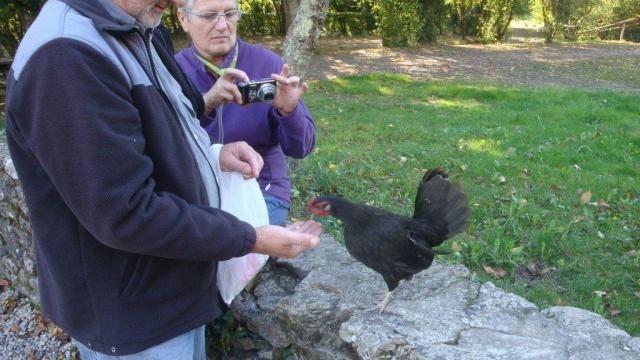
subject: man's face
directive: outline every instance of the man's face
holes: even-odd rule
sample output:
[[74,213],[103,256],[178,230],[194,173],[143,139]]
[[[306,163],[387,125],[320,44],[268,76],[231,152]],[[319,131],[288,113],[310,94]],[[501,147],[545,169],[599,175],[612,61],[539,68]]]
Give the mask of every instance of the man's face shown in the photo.
[[204,13],[214,11],[221,13],[230,10],[234,10],[238,8],[235,0],[195,0],[187,13],[179,12],[179,19],[185,31],[188,32],[197,50],[209,60],[218,61],[222,59],[235,45],[236,39],[237,23],[228,22],[222,15],[213,20],[207,20],[192,13]]
[[185,0],[111,0],[117,5],[130,15],[135,18],[147,28],[153,28],[159,25],[163,14],[167,7],[174,3],[178,5],[183,4]]

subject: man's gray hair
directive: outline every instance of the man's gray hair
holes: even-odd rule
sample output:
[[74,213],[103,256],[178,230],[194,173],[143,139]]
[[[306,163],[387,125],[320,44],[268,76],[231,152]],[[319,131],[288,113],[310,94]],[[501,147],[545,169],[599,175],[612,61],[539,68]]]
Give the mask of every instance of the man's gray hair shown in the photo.
[[[186,0],[185,5],[180,9],[185,10],[192,9],[193,5],[196,1],[197,0]],[[239,5],[239,0],[234,0],[237,8]]]
[[180,8],[183,10],[191,9],[195,0],[186,0],[183,7]]

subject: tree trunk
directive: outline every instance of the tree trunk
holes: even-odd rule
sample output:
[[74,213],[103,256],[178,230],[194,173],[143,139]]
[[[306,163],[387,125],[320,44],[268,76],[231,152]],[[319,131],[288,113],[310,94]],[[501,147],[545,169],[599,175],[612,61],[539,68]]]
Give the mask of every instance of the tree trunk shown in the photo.
[[283,56],[290,69],[290,74],[304,77],[309,60],[325,21],[327,12],[329,7],[329,0],[302,0],[299,7],[295,18],[292,24],[289,28],[283,46]]
[[[299,76],[305,78],[307,67],[316,43],[325,21],[329,6],[329,0],[302,0],[298,9],[294,20],[288,29],[283,46],[283,57],[285,61],[289,66],[290,74]],[[299,160],[289,159],[289,166],[292,171],[297,172],[300,166]]]
[[285,17],[284,19],[285,27],[285,33],[288,31],[292,23],[293,23],[299,7],[301,0],[282,0],[282,5],[284,9],[284,13]]

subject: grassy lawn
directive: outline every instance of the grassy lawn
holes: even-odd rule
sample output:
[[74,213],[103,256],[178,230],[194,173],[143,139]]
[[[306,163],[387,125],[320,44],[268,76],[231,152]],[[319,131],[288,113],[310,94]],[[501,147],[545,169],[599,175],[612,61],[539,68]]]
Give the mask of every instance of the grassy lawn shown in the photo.
[[[477,86],[455,83],[418,82],[400,75],[374,75],[315,82],[305,100],[314,115],[318,130],[317,148],[302,164],[293,180],[295,184],[293,217],[308,218],[303,208],[308,198],[318,194],[337,193],[347,198],[406,214],[411,214],[417,184],[426,168],[446,166],[452,178],[463,183],[474,211],[467,234],[446,242],[444,247],[454,251],[454,255],[438,257],[440,261],[465,263],[482,281],[492,281],[504,289],[517,293],[540,306],[570,305],[597,312],[635,336],[640,335],[640,236],[640,100],[637,96],[603,92],[585,92],[552,88],[539,89]],[[326,229],[340,240],[339,225],[330,219],[324,221]]]

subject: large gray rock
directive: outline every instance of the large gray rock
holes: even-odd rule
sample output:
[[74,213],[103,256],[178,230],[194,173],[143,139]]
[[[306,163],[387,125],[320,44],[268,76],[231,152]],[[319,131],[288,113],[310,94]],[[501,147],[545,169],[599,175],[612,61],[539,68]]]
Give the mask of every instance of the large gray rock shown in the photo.
[[479,284],[464,266],[434,263],[431,268],[416,275],[412,281],[400,283],[384,313],[373,308],[383,297],[386,287],[382,278],[350,257],[343,246],[325,235],[320,246],[293,260],[277,260],[259,275],[257,285],[252,293],[244,293],[233,302],[232,309],[237,318],[272,344],[275,354],[285,347],[304,359],[550,359],[640,359],[640,338],[634,338],[599,315],[572,307],[553,307],[541,311],[533,304],[520,297],[497,288],[491,283]]
[[9,155],[4,131],[0,131],[0,276],[6,277],[18,288],[20,292],[28,296],[34,301],[38,300],[37,273],[32,251],[31,228],[27,212],[27,208],[13,163]]

